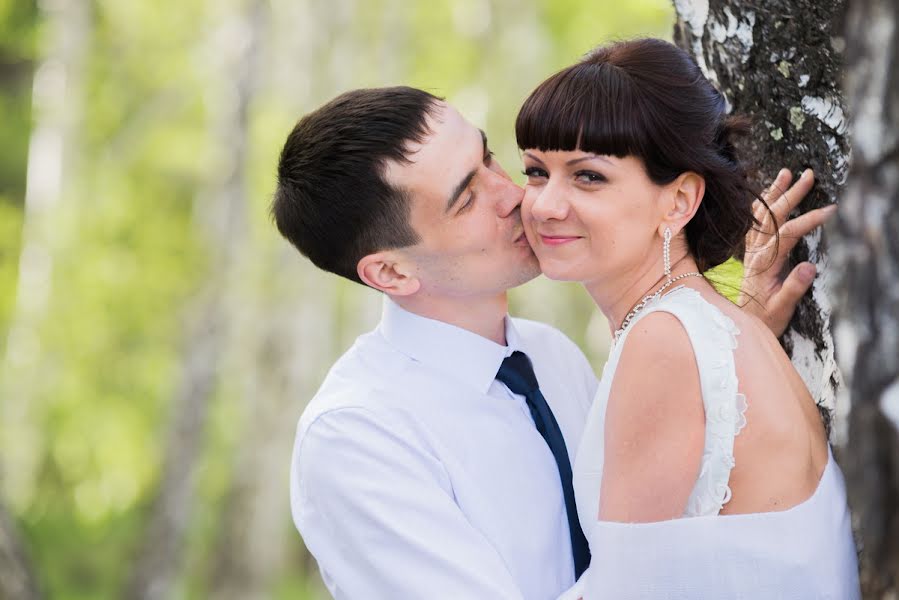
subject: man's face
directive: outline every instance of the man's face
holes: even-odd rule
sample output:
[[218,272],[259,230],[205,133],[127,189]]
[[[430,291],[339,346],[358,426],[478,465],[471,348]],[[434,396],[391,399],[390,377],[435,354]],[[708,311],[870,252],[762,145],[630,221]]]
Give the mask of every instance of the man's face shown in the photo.
[[391,163],[385,176],[388,182],[407,192],[411,200],[410,223],[421,239],[420,243],[399,251],[413,266],[413,272],[421,283],[420,293],[437,297],[470,297],[495,295],[532,279],[539,273],[539,266],[524,234],[520,213],[523,190],[513,183],[489,151],[484,133],[468,122],[451,106],[442,103],[428,122],[430,133],[423,143],[410,146],[410,164]]

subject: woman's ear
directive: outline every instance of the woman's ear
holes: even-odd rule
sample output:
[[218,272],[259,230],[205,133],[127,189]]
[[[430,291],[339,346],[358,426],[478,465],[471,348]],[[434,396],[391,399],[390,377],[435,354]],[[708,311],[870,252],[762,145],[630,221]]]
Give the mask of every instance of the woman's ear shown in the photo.
[[693,217],[701,204],[705,189],[705,182],[703,177],[693,172],[689,171],[682,174],[669,185],[671,195],[667,211],[660,226],[660,233],[663,233],[665,228],[670,228],[673,234],[677,235]]
[[420,288],[420,280],[415,276],[410,264],[403,260],[393,252],[387,251],[368,255],[362,258],[357,264],[357,274],[364,283],[369,286],[392,296],[406,296],[416,293]]

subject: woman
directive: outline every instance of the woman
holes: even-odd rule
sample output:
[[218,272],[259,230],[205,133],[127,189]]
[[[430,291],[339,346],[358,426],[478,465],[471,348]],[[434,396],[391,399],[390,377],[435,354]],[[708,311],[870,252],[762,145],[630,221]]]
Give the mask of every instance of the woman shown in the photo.
[[[527,235],[544,273],[552,279],[581,281],[614,329],[614,342],[574,466],[574,483],[582,526],[589,539],[593,560],[579,590],[587,598],[857,598],[857,568],[842,477],[832,457],[817,407],[771,330],[718,294],[702,273],[736,255],[749,228],[758,223],[752,211],[756,200],[731,141],[746,125],[726,115],[725,100],[704,77],[689,56],[666,41],[647,39],[605,45],[542,83],[525,102],[515,126],[528,180],[522,211]],[[811,171],[801,183],[811,186]]]

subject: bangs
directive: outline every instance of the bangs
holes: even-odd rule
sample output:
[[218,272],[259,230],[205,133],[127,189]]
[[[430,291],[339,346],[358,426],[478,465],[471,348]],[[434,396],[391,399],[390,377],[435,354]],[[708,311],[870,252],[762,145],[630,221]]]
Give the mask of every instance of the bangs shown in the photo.
[[559,72],[543,82],[525,101],[516,119],[516,139],[520,149],[534,148],[543,151],[580,151],[623,157],[632,154],[644,159],[646,150],[651,147],[645,115],[640,107],[629,76],[617,67],[609,64],[578,63]]

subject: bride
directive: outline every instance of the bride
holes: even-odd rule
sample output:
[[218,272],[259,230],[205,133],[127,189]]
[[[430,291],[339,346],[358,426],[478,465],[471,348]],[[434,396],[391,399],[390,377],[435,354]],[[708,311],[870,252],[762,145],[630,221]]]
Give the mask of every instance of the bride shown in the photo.
[[[615,338],[573,468],[579,517],[590,544],[593,562],[571,597],[602,598],[858,598],[857,566],[842,476],[832,456],[815,402],[769,328],[718,294],[702,274],[737,254],[750,227],[771,225],[770,210],[752,190],[730,140],[746,126],[726,113],[725,102],[686,53],[664,41],[648,39],[609,44],[546,80],[526,100],[517,119],[516,132],[528,180],[522,210],[527,236],[548,278],[580,281],[610,322]],[[802,174],[810,187],[812,172]]]

